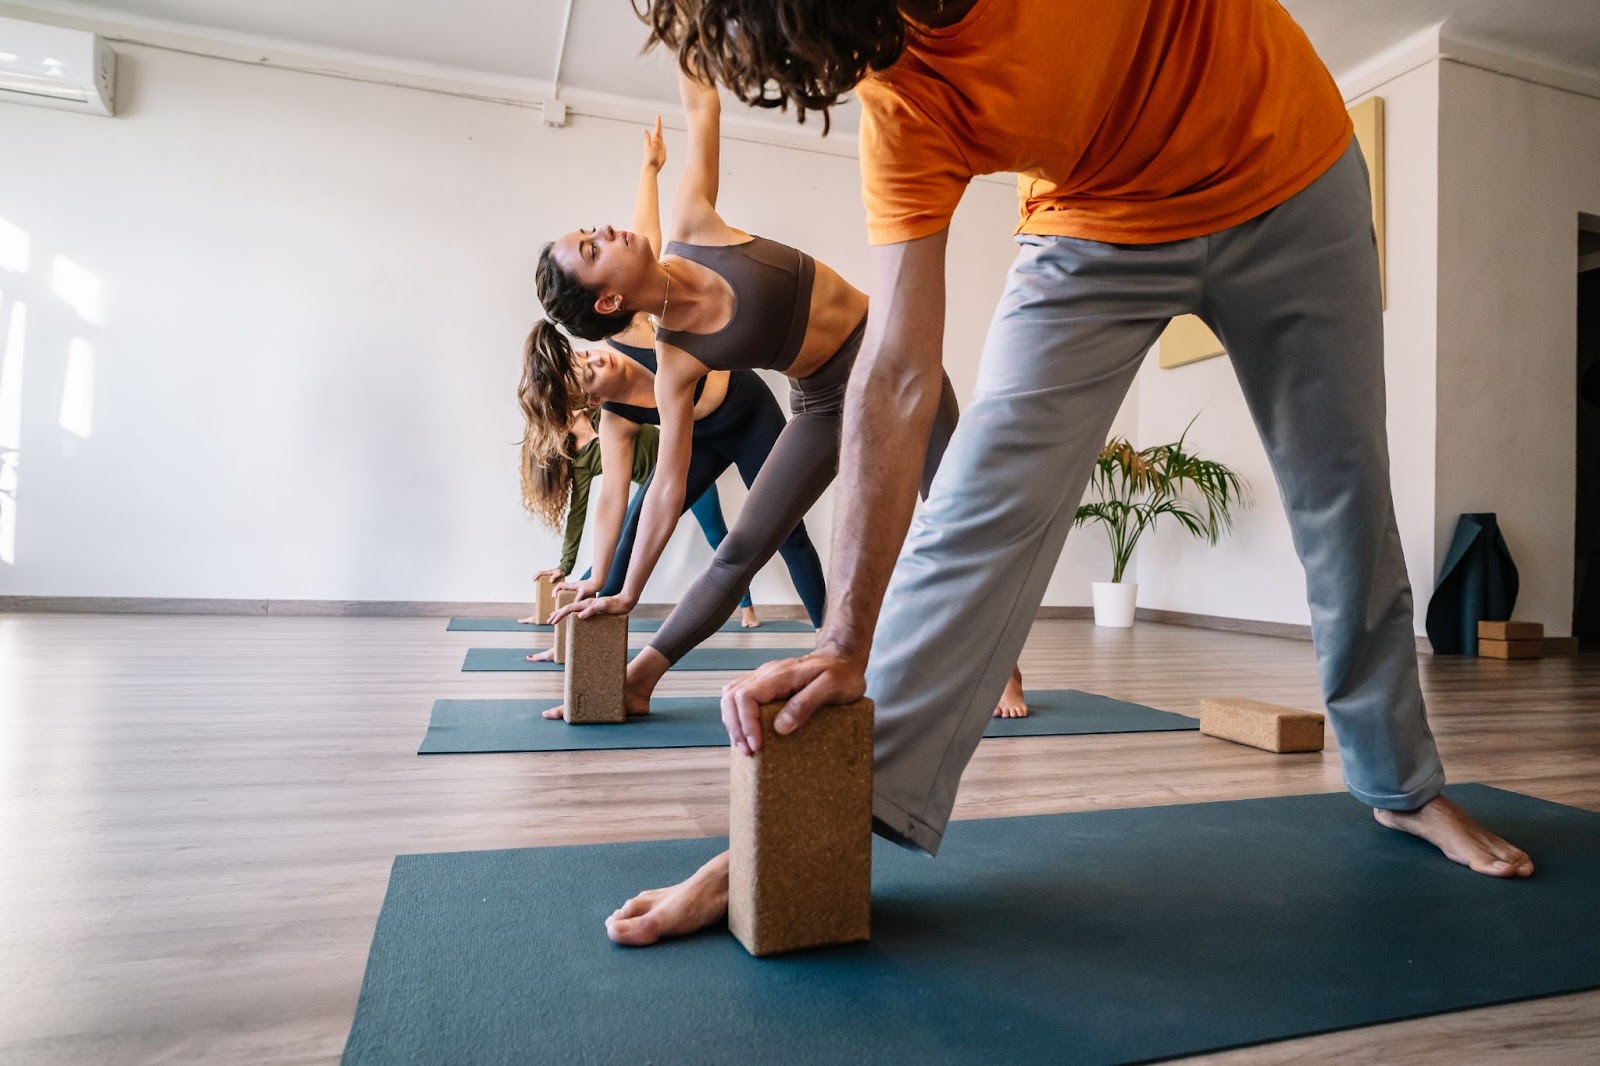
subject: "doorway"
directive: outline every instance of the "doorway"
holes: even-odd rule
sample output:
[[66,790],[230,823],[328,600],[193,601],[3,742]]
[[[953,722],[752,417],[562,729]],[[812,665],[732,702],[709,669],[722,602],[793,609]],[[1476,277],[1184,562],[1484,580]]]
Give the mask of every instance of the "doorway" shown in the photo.
[[1576,502],[1573,633],[1582,650],[1600,650],[1600,216],[1580,215],[1578,242],[1577,309],[1577,351]]

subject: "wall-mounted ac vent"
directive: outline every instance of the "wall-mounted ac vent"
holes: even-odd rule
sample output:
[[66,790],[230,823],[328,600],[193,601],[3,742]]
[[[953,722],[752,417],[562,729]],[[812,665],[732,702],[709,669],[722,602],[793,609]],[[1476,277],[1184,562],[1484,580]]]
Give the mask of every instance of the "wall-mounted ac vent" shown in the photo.
[[110,116],[114,114],[115,53],[94,33],[0,17],[0,103],[22,103]]

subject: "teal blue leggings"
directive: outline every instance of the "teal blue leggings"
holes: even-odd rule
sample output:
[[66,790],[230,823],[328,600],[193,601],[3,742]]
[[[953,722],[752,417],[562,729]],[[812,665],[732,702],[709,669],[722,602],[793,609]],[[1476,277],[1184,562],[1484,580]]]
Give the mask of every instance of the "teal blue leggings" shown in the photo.
[[[728,528],[721,508],[717,485],[713,482],[699,498],[691,505],[690,510],[699,523],[708,542],[714,551],[719,547],[728,534]],[[752,606],[752,600],[747,586],[739,603],[740,608],[748,608]],[[647,486],[639,489],[640,494],[646,490]]]

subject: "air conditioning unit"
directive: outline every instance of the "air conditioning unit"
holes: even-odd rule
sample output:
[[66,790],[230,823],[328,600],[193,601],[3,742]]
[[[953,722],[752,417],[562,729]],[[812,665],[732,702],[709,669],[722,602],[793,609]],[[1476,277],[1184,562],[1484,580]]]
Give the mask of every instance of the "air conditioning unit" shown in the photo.
[[0,18],[0,103],[24,103],[109,116],[114,114],[115,53],[94,33],[8,18]]

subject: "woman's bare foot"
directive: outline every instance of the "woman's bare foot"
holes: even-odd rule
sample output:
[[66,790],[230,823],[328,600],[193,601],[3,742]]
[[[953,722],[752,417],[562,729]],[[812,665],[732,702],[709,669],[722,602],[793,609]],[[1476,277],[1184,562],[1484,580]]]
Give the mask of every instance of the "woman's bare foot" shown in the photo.
[[538,624],[537,621],[536,616],[530,615],[516,620],[519,625],[533,625]]
[[609,938],[620,945],[647,946],[664,937],[681,936],[701,930],[724,919],[727,913],[728,881],[728,855],[725,851],[708,862],[687,880],[671,887],[643,892],[629,900],[606,920],[606,931]]
[[1027,717],[1029,713],[1024,694],[1022,679],[1019,668],[1015,667],[992,716],[1000,718],[1018,718]]
[[740,619],[742,628],[758,628],[762,624],[753,605],[753,606],[741,608],[741,614]]
[[[658,674],[652,678],[648,672],[636,680],[635,672],[630,664],[624,691],[625,715],[630,716],[644,716],[650,714],[651,695],[656,684],[659,680]],[[544,719],[558,719],[563,717],[563,706],[556,706],[542,712]],[[643,657],[642,653],[634,662]],[[664,659],[657,655],[664,664]]]
[[1414,835],[1437,846],[1446,857],[1479,873],[1497,877],[1527,877],[1533,874],[1533,863],[1527,854],[1482,827],[1457,805],[1441,794],[1414,811],[1373,810],[1375,819],[1384,826]]
[[530,654],[526,656],[527,660],[533,662],[544,662],[553,661],[554,651],[553,647],[534,654]]

